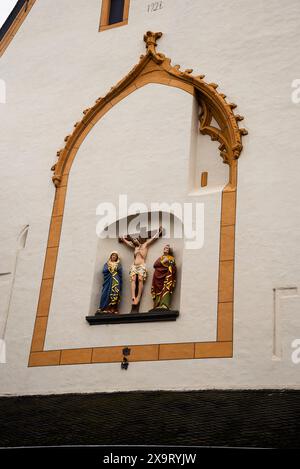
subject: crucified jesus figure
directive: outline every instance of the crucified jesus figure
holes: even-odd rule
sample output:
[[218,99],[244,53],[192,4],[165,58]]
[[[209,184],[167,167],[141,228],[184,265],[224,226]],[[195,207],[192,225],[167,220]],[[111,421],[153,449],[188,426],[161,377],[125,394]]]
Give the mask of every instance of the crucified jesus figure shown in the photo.
[[143,290],[144,285],[147,275],[147,271],[145,263],[149,247],[153,242],[157,240],[162,233],[162,226],[157,231],[154,236],[142,242],[141,238],[135,238],[129,235],[120,237],[119,241],[125,244],[130,248],[134,249],[134,261],[130,269],[131,291],[131,295],[132,305],[136,310],[140,302]]

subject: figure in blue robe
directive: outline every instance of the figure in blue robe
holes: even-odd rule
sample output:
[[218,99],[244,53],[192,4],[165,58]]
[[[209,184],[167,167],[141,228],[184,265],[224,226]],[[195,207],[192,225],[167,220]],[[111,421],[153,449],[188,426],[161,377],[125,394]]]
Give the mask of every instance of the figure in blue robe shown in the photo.
[[119,256],[117,252],[113,251],[110,255],[108,261],[104,264],[103,271],[103,284],[99,308],[98,309],[96,314],[103,313],[107,313],[118,314],[118,309],[121,298],[122,286],[122,268]]

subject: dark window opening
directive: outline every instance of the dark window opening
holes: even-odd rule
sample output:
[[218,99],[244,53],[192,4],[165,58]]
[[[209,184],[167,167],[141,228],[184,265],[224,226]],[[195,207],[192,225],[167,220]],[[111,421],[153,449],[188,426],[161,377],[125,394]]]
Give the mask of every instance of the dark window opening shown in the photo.
[[110,5],[109,20],[109,24],[113,24],[118,23],[123,21],[124,11],[124,0],[111,0]]
[[27,0],[19,0],[15,2],[15,6],[13,7],[11,12],[4,23],[3,24],[0,29],[0,40],[2,40],[5,35],[9,30],[16,18],[19,13],[23,7],[27,2]]

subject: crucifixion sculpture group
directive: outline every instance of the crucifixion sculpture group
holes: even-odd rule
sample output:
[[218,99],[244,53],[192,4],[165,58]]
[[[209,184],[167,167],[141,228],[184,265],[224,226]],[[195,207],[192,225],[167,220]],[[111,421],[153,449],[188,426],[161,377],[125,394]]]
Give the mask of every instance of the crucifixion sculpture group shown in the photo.
[[[149,248],[163,233],[162,226],[153,235],[145,239],[140,236],[132,236],[128,234],[119,238],[119,242],[133,250],[134,259],[129,271],[131,294],[131,312],[138,312],[140,305],[143,292],[148,273],[146,265],[146,260]],[[155,262],[153,266],[154,270],[152,282],[151,293],[153,301],[153,309],[170,309],[171,299],[176,283],[176,265],[174,256],[170,245],[166,244],[163,249],[163,253]],[[122,293],[122,268],[119,255],[117,251],[113,251],[104,265],[103,270],[103,284],[99,308],[96,314],[109,313],[118,314]]]

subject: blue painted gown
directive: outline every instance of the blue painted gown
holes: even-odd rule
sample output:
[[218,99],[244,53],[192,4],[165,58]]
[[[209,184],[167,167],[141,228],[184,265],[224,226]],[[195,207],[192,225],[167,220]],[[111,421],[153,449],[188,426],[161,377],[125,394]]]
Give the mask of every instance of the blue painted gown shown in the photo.
[[101,296],[99,309],[103,310],[110,309],[117,309],[119,303],[121,299],[122,285],[122,267],[119,262],[117,269],[112,272],[110,270],[107,261],[103,268],[103,284]]

